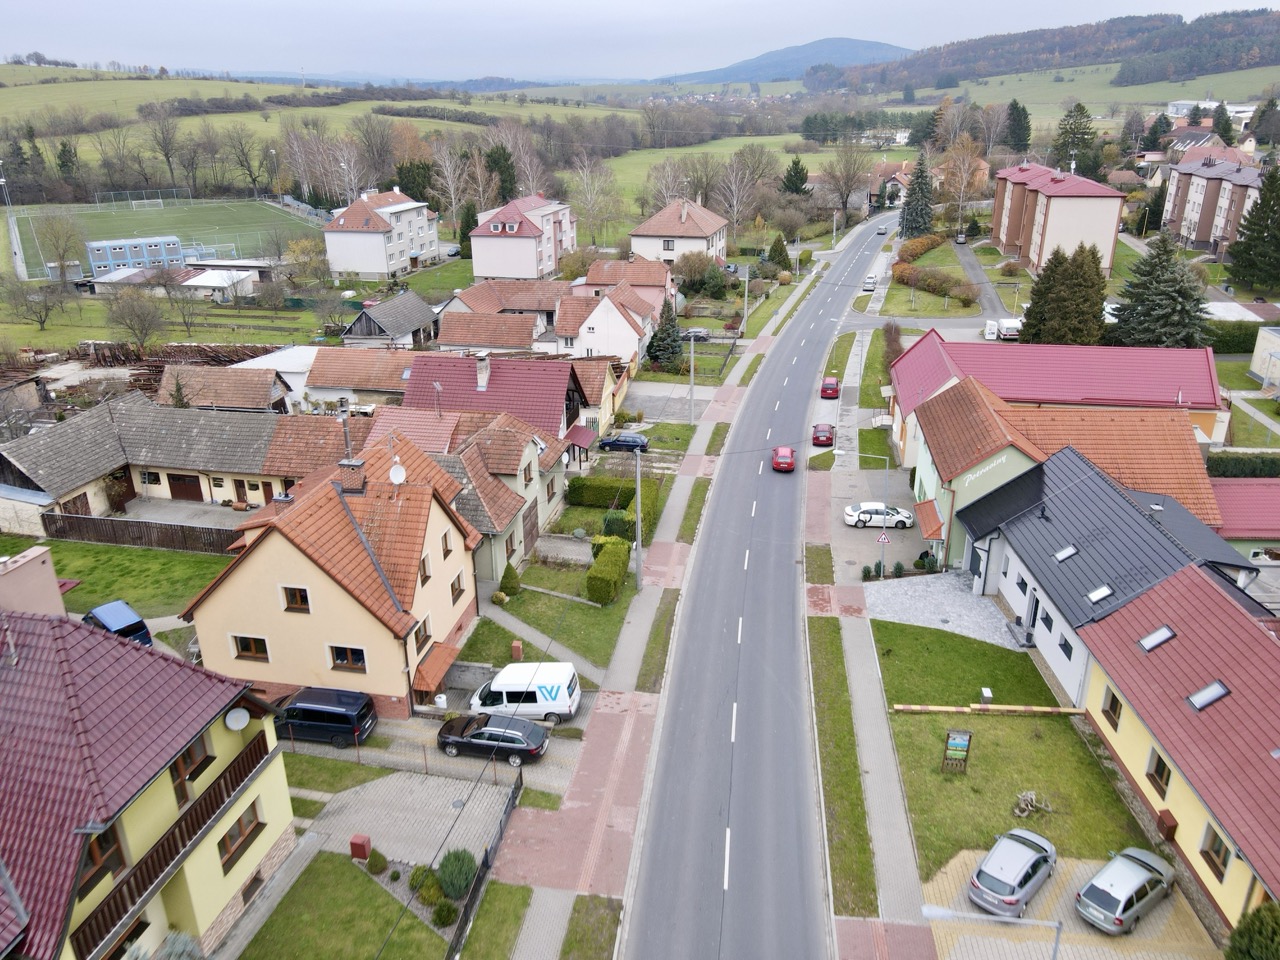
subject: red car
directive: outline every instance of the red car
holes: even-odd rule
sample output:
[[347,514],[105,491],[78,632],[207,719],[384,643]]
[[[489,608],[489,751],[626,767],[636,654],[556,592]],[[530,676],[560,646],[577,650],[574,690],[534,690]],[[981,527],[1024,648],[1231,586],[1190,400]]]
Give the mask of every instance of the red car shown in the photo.
[[772,458],[772,467],[774,471],[781,472],[793,472],[795,468],[795,452],[791,447],[783,446],[773,447]]
[[821,398],[838,399],[840,395],[840,380],[836,377],[824,377],[821,383],[820,392]]
[[835,429],[833,425],[825,423],[822,423],[813,425],[812,440],[813,446],[834,446]]

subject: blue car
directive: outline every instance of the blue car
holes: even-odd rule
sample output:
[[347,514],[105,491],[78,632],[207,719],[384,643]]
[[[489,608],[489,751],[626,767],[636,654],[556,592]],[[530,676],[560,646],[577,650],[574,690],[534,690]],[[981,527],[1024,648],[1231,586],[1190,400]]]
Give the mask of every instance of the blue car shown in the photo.
[[83,622],[126,638],[146,647],[154,645],[150,631],[142,617],[122,599],[96,607],[82,618]]

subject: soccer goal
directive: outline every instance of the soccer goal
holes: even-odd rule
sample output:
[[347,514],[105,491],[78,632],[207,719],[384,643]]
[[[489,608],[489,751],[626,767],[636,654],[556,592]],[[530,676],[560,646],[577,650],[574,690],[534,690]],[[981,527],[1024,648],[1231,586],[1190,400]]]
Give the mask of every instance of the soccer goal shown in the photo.
[[136,199],[131,201],[132,210],[151,209],[164,209],[164,199]]

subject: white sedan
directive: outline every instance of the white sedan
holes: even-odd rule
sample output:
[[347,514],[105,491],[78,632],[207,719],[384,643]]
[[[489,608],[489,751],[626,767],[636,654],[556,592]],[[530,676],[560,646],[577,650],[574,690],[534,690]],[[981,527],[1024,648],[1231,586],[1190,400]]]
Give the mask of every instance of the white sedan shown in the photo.
[[913,514],[908,511],[886,505],[882,502],[863,502],[857,505],[849,505],[844,510],[844,522],[848,525],[861,528],[867,526],[894,527],[901,529],[914,526],[915,520]]

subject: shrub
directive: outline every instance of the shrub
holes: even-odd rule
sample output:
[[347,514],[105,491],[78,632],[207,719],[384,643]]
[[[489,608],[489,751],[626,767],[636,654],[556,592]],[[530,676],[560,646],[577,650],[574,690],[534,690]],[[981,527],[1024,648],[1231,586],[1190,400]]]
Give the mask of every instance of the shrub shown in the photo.
[[861,571],[861,578],[863,582],[867,582],[873,579],[873,573],[871,565],[863,565]]
[[385,855],[375,848],[373,848],[365,865],[368,873],[375,876],[379,875],[387,870],[388,864]]
[[635,422],[636,418],[632,413],[624,408],[617,408],[614,414],[614,422],[617,424],[627,424]]
[[925,568],[925,561],[918,558],[913,561],[913,568],[917,570],[923,571]]
[[938,567],[938,562],[936,557],[931,553],[924,559],[926,573],[933,573],[937,571]]
[[501,577],[500,586],[501,592],[505,594],[509,597],[517,595],[522,589],[520,578],[512,563],[508,562]]
[[417,892],[418,899],[425,906],[434,906],[445,899],[440,879],[435,871],[428,870],[421,887]]
[[436,904],[432,912],[432,923],[442,929],[452,926],[457,919],[459,912],[458,906],[446,900]]
[[874,565],[873,570],[873,576],[878,579],[882,577],[883,569],[882,561],[877,560]]
[[441,886],[446,896],[453,900],[461,899],[466,895],[477,872],[477,865],[474,857],[467,849],[460,848],[449,851],[442,859],[437,872]]
[[586,581],[586,597],[593,602],[603,605],[611,603],[616,599],[627,574],[630,556],[630,548],[628,543],[616,538],[610,538],[614,541],[604,545],[587,574]]
[[1253,354],[1259,330],[1264,323],[1209,320],[1208,326],[1212,336],[1212,344],[1215,355],[1232,354]]
[[401,872],[397,869],[392,869],[389,875],[389,881],[393,883],[398,882],[401,876]]
[[[812,250],[806,248],[801,251],[799,255],[799,263],[802,268],[807,266],[812,262],[813,256]],[[823,229],[824,235],[826,229],[823,223]]]
[[952,295],[956,297],[964,307],[970,307],[979,300],[979,292],[977,288],[969,283],[953,288]]
[[417,891],[421,889],[427,878],[431,873],[430,867],[426,865],[419,865],[414,867],[410,874],[408,882],[409,888],[413,891]]
[[592,507],[606,509],[624,509],[631,504],[635,490],[634,483],[616,477],[600,476],[575,476],[570,479],[565,494],[566,502],[571,505]]
[[629,549],[630,541],[615,536],[599,535],[592,538],[591,544],[592,558],[594,560],[599,556],[603,549],[611,544],[616,544],[624,546]]
[[913,490],[915,489],[916,467],[914,466],[909,469],[909,479],[908,486]]
[[790,285],[793,281],[792,273],[788,270],[779,271],[777,278],[779,285],[783,286]]
[[491,602],[495,605],[500,607],[505,605],[509,599],[509,595],[499,589],[491,595]]
[[777,265],[769,261],[760,262],[755,268],[758,270],[760,278],[766,280],[776,280],[779,274],[780,269]]
[[905,573],[905,566],[901,561],[897,561],[893,564],[892,571],[892,577],[896,579],[902,578]]
[[1253,453],[1211,452],[1206,459],[1207,472],[1210,477],[1250,477],[1273,478],[1280,477],[1280,455]]
[[926,234],[906,241],[899,248],[898,256],[900,261],[910,263],[929,251],[941,245],[945,239],[941,234]]
[[1021,273],[1022,269],[1017,261],[1013,260],[1008,260],[1001,265],[1000,270],[1001,275],[1005,277],[1014,277]]

